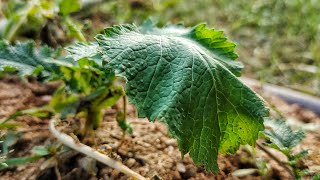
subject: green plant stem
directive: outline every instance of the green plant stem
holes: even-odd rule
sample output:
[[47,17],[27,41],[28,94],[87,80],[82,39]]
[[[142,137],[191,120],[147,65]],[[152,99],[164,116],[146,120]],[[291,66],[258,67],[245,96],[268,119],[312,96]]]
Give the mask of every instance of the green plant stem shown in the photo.
[[[126,122],[127,107],[127,99],[125,95],[123,97],[123,111],[124,121]],[[123,130],[122,133],[122,135],[120,143],[117,148],[118,149],[123,145],[125,138],[126,134],[126,130]]]
[[274,160],[288,172],[293,179],[295,176],[292,171],[286,164],[287,163],[285,163],[280,160],[275,156],[266,148],[262,145],[258,143],[256,145],[269,156]]
[[56,120],[57,119],[53,118],[50,121],[49,125],[49,129],[53,136],[55,137],[64,144],[69,147],[88,156],[121,172],[134,179],[141,180],[146,180],[144,177],[128,168],[128,167],[124,165],[120,162],[112,159],[104,154],[101,153],[95,150],[90,147],[79,142],[75,142],[75,140],[71,137],[66,134],[59,132],[55,127]]
[[126,122],[127,112],[127,99],[125,95],[123,97],[123,109],[124,119]]

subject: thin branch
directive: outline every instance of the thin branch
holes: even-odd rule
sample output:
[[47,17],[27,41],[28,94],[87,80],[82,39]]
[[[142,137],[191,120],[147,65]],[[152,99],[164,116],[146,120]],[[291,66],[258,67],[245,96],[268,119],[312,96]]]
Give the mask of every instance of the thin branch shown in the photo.
[[128,168],[128,167],[124,165],[120,162],[112,159],[104,154],[100,153],[97,151],[88,146],[78,142],[75,142],[73,138],[72,138],[66,134],[59,132],[55,127],[55,118],[54,118],[50,120],[49,129],[52,134],[60,141],[67,146],[90,157],[107,165],[135,179],[140,180],[146,180],[144,177]]
[[262,145],[258,143],[256,143],[257,146],[269,156],[274,160],[288,172],[293,179],[295,177],[292,171],[286,164],[287,163],[285,163],[280,160],[274,155],[266,148]]
[[123,97],[123,107],[124,119],[126,122],[127,112],[127,99],[125,94]]

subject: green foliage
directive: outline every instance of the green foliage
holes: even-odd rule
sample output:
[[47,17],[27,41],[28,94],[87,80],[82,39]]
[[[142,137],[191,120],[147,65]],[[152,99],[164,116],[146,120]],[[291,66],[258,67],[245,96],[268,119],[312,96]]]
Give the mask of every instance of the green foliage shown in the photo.
[[133,133],[133,129],[131,125],[127,122],[126,117],[126,115],[122,112],[118,112],[116,116],[116,118],[118,125],[124,132],[129,132],[127,133],[131,134]]
[[32,148],[32,153],[33,153],[40,156],[45,156],[50,154],[50,149],[48,147],[44,146],[36,146]]
[[4,161],[3,159],[5,158],[1,157],[0,158],[0,169],[8,167],[8,166]]
[[33,155],[29,156],[14,158],[7,158],[3,160],[2,165],[0,163],[0,170],[1,170],[19,165],[30,163],[38,160],[41,159],[41,158],[51,154],[50,150],[48,147],[42,146],[36,146],[32,148],[32,154]]
[[4,4],[3,9],[6,20],[4,28],[2,31],[2,37],[10,41],[14,38],[18,31],[21,31],[20,27],[26,23],[28,23],[28,27],[23,30],[32,29],[36,27],[39,27],[45,22],[47,18],[53,18],[55,9],[54,4],[54,0],[44,1],[38,0],[26,1],[14,0],[10,0]]
[[64,81],[64,85],[59,88],[55,93],[49,105],[51,107],[57,112],[61,113],[62,118],[64,118],[68,115],[75,115],[80,113],[85,118],[86,118],[89,124],[87,125],[95,129],[98,127],[103,117],[102,110],[115,104],[120,97],[124,94],[121,86],[115,86],[113,83],[115,79],[114,72],[109,69],[101,67],[93,61],[86,58],[83,58],[77,61],[78,66],[68,67],[62,67],[60,68],[63,74],[64,75],[60,78]]
[[[97,128],[102,119],[101,110],[114,104],[124,93],[122,88],[113,84],[115,77],[114,70],[128,81],[126,89],[129,99],[137,105],[140,116],[153,120],[158,119],[168,124],[171,134],[179,140],[179,144],[183,153],[190,152],[196,163],[207,165],[209,170],[217,170],[216,157],[218,152],[235,152],[240,144],[254,144],[257,132],[262,129],[262,117],[267,114],[262,101],[250,90],[241,84],[235,77],[241,74],[242,65],[236,60],[237,56],[234,52],[235,44],[226,40],[221,31],[209,29],[203,24],[187,29],[180,25],[172,25],[162,29],[155,28],[150,21],[138,29],[132,26],[116,26],[106,30],[107,37],[98,36],[98,43],[89,44],[79,43],[67,48],[77,63],[66,62],[59,58],[59,53],[46,47],[36,50],[33,43],[25,43],[10,46],[5,42],[0,42],[0,71],[11,72],[18,71],[21,76],[30,75],[36,76],[40,80],[62,80],[63,84],[55,93],[49,105],[41,110],[59,113],[64,118],[70,115],[88,119],[88,127]],[[240,45],[242,54],[250,54],[249,58],[242,55],[245,63],[250,64],[256,77],[263,75],[267,81],[292,85],[305,84],[317,93],[319,74],[317,70],[319,63],[319,3],[315,1],[286,0],[282,1],[272,0],[267,2],[262,0],[236,1],[225,0],[211,1],[203,0],[194,2],[174,0],[156,1],[108,1],[104,7],[108,13],[117,14],[115,19],[122,22],[134,19],[138,21],[150,14],[158,16],[162,24],[172,20],[176,22],[182,20],[188,24],[193,24],[201,20],[227,28]],[[57,18],[67,31],[68,35],[84,42],[87,41],[80,30],[81,26],[70,19],[69,14],[78,11],[81,5],[79,0],[51,0],[47,1],[37,0],[30,1],[10,0],[4,3],[3,13],[6,18],[4,30],[0,28],[1,36],[11,41],[18,35],[31,29],[37,32],[50,20]],[[296,154],[291,153],[292,148],[298,144],[304,136],[302,131],[295,132],[282,121],[266,121],[265,125],[269,127],[265,132],[269,146],[279,150],[288,156],[289,160],[288,164],[296,171],[299,160],[307,155],[307,150]],[[127,124],[125,116],[122,112],[117,112],[117,122],[123,130],[131,131],[131,127]],[[47,116],[53,114],[27,111],[20,111],[5,120],[10,120],[24,114]],[[295,73],[302,63],[315,67],[315,73],[304,73],[308,68],[302,68],[303,73]],[[11,129],[17,126],[0,120],[0,129]],[[16,139],[8,136],[4,143],[8,152],[8,145]],[[34,151],[38,154],[47,154],[46,149],[39,148]],[[26,162],[34,157],[27,157],[12,162]],[[5,165],[0,158],[0,168]],[[297,77],[302,79],[297,83]],[[302,173],[297,169],[296,174]]]
[[[0,72],[4,72],[9,67],[19,73],[21,77],[33,75],[51,80],[60,80],[61,84],[54,94],[49,104],[43,107],[18,111],[12,115],[6,118],[0,120],[0,128],[5,129],[13,128],[16,126],[7,122],[21,115],[32,115],[37,117],[60,115],[62,119],[71,116],[75,118],[83,118],[87,121],[81,125],[79,129],[75,129],[76,134],[82,137],[90,130],[97,128],[103,119],[103,109],[107,108],[115,104],[124,94],[123,87],[114,85],[115,75],[113,71],[95,62],[103,62],[96,57],[95,61],[86,57],[82,57],[76,61],[70,58],[61,57],[61,54],[47,47],[35,48],[34,43],[22,43],[12,46],[7,43],[3,42],[0,52],[0,64],[2,68]],[[32,149],[33,155],[24,157],[13,158],[9,156],[5,159],[0,161],[0,169],[4,169],[10,167],[35,161],[45,156],[53,156],[56,150],[45,146],[37,146]],[[9,148],[15,144],[21,135],[21,134],[14,131],[7,131],[2,138],[3,142],[1,144],[2,149],[1,156],[9,155]],[[41,71],[35,74],[34,70],[41,66]],[[127,127],[124,131],[131,131]]]
[[313,178],[312,176],[312,180],[320,180],[320,174],[315,175]]
[[0,166],[0,170],[11,167],[19,165],[33,162],[38,160],[41,159],[41,156],[27,156],[27,157],[11,158],[6,159],[3,163],[5,164],[4,166]]
[[25,115],[29,115],[37,117],[48,117],[50,114],[50,112],[48,108],[46,107],[35,107],[37,108],[32,108],[24,110],[21,110],[17,111],[11,115],[7,117],[0,119],[0,129],[12,129],[20,125],[13,123],[6,123],[9,121],[15,119],[20,116]]
[[[54,94],[48,106],[42,108],[19,111],[7,118],[1,120],[1,127],[8,128],[10,124],[4,123],[19,116],[27,114],[32,115],[41,115],[49,116],[48,112],[54,113],[60,113],[63,119],[69,115],[74,116],[80,114],[87,119],[87,123],[86,127],[90,129],[98,127],[103,117],[102,110],[115,104],[120,97],[124,95],[124,93],[121,86],[115,86],[113,83],[115,79],[115,73],[110,69],[102,66],[101,56],[91,56],[88,53],[88,58],[84,56],[71,56],[71,58],[62,57],[59,50],[55,51],[50,48],[46,47],[35,48],[35,44],[31,42],[23,43],[19,43],[13,47],[6,42],[1,41],[0,58],[0,71],[4,72],[8,69],[17,71],[21,77],[32,75],[36,76],[41,80],[62,80],[63,83]],[[81,48],[88,47],[80,43],[67,50],[73,51],[77,50],[81,52]]]
[[42,79],[54,79],[57,74],[58,74],[59,70],[59,66],[72,66],[73,62],[68,62],[64,60],[57,59],[59,55],[59,51],[56,51],[48,47],[42,47],[38,49],[35,48],[35,44],[32,42],[18,43],[14,46],[9,45],[6,41],[0,41],[0,71],[13,71],[18,70],[19,75],[22,77],[28,75],[34,75]]
[[101,63],[102,62],[101,57],[88,57],[93,59],[93,60],[83,57],[75,63],[71,58],[62,58],[59,51],[54,51],[47,47],[35,48],[35,44],[31,42],[22,43],[12,46],[2,40],[0,51],[0,71],[5,71],[8,69],[18,71],[21,77],[29,75],[36,75],[39,79],[54,80],[62,80],[64,83],[55,93],[48,107],[40,109],[34,111],[30,110],[19,111],[6,119],[1,121],[1,125],[4,126],[4,122],[21,115],[39,113],[41,111],[50,111],[56,113],[61,113],[63,119],[68,115],[75,115],[80,112],[84,111],[88,120],[93,128],[97,128],[99,124],[102,120],[103,114],[101,114],[101,110],[113,105],[123,94],[122,87],[114,86],[113,82],[115,78],[114,72],[108,68],[104,68]]
[[[209,171],[218,171],[217,158],[218,153],[235,153],[241,144],[247,144],[254,145],[259,131],[263,130],[263,117],[268,116],[268,110],[265,106],[264,101],[237,79],[242,68],[242,64],[234,60],[238,57],[234,52],[235,44],[227,40],[221,31],[206,28],[203,23],[192,28],[185,28],[180,25],[171,25],[161,29],[146,23],[140,29],[132,25],[121,25],[105,29],[106,35],[96,35],[97,43],[88,44],[78,43],[66,49],[72,54],[69,58],[51,57],[52,52],[46,54],[50,61],[45,58],[39,59],[37,51],[31,45],[28,61],[19,61],[19,66],[13,66],[23,76],[31,74],[38,68],[33,62],[37,62],[41,69],[36,75],[41,75],[47,73],[48,77],[55,75],[57,79],[63,82],[53,96],[51,101],[45,109],[55,114],[59,113],[63,119],[69,115],[86,119],[85,129],[79,129],[79,135],[85,135],[89,129],[97,129],[103,117],[102,110],[115,104],[120,97],[125,96],[122,87],[114,84],[116,75],[123,77],[127,81],[126,92],[130,102],[136,105],[140,117],[146,117],[152,121],[156,119],[167,124],[171,135],[178,139],[180,149],[183,155],[189,152],[196,164],[205,166]],[[124,107],[124,112],[117,112],[117,119],[119,126],[125,131],[132,131],[130,125],[126,123],[126,111]],[[4,51],[3,55],[7,63],[17,62],[13,55],[5,58],[8,53]],[[76,64],[68,63],[60,63],[71,59],[76,60]],[[43,155],[48,153],[42,150],[35,150]],[[7,45],[7,49],[14,49],[18,47]],[[24,66],[29,67],[27,72]]]
[[14,131],[9,131],[7,132],[6,133],[6,134],[2,136],[0,140],[1,142],[1,155],[6,156],[8,155],[10,151],[10,147],[15,144],[16,144],[16,143],[21,136],[22,135]]
[[[81,31],[81,27],[70,18],[69,14],[80,10],[81,4],[80,0],[32,0],[28,1],[14,0],[10,0],[4,4],[4,8],[3,9],[5,17],[4,22],[4,27],[0,30],[1,36],[5,39],[9,41],[13,41],[16,35],[26,32],[35,31],[33,32],[39,33],[43,27],[43,25],[55,19],[59,22],[61,26],[65,26],[69,36],[85,42],[86,40]],[[58,16],[61,15],[61,17]]]
[[234,45],[223,36],[221,31],[206,28],[203,23],[190,29],[186,29],[180,26],[170,26],[163,29],[142,27],[142,33],[133,25],[123,25],[107,28],[104,35],[96,36],[104,57],[107,61],[107,67],[114,69],[116,73],[127,80],[126,91],[130,102],[137,106],[139,117],[146,117],[152,121],[157,119],[167,124],[170,132],[178,141],[182,154],[189,152],[195,163],[199,165],[205,165],[209,171],[218,171],[217,158],[218,152],[227,153],[233,153],[238,149],[240,144],[247,144],[254,145],[259,131],[263,130],[263,117],[269,115],[263,101],[252,91],[238,80],[235,75],[239,75],[241,67],[233,61],[237,56],[233,53]]
[[286,124],[284,120],[276,119],[265,118],[265,122],[264,123],[266,127],[265,132],[264,130],[264,135],[267,140],[271,142],[266,144],[270,147],[278,150],[287,156],[288,160],[287,165],[291,167],[293,170],[295,177],[296,178],[300,178],[308,174],[307,170],[301,168],[299,163],[301,159],[306,157],[308,154],[308,150],[302,150],[301,152],[294,154],[292,152],[293,148],[300,143],[305,136],[303,131],[302,130],[294,131]]
[[80,0],[60,0],[59,5],[60,13],[64,16],[68,15],[69,14],[77,11],[80,10],[80,5],[81,7]]
[[298,144],[299,144],[304,137],[304,132],[301,130],[295,132],[287,125],[286,125],[285,121],[266,118],[264,123],[266,127],[270,127],[272,129],[265,129],[264,133],[269,139],[272,143],[273,144],[268,144],[271,146],[283,152],[287,152],[289,151]]
[[[1,151],[2,152],[0,149],[0,154],[1,152],[0,156],[0,169],[3,168],[7,167],[9,166],[5,163],[6,157],[3,155],[2,155]],[[2,142],[3,141],[0,141],[0,145]]]
[[66,49],[70,54],[70,55],[74,60],[78,60],[84,58],[88,58],[94,61],[95,61],[95,63],[101,66],[102,66],[102,54],[98,52],[99,46],[97,43],[89,42],[91,43],[76,43],[71,46],[67,47]]

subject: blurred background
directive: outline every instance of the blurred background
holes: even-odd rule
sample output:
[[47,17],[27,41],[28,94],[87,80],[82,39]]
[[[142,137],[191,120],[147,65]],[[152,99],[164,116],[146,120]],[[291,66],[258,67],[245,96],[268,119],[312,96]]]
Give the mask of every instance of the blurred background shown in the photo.
[[199,0],[195,1],[171,0],[104,0],[67,0],[63,1],[51,0],[1,0],[0,4],[1,8],[0,21],[0,37],[12,42],[29,39],[35,40],[40,44],[46,44],[54,47],[65,46],[74,41],[91,41],[95,35],[110,25],[122,23],[134,23],[138,25],[150,17],[158,21],[160,26],[170,23],[183,23],[187,26],[193,26],[201,22],[205,22],[211,27],[225,31],[228,38],[237,44],[236,51],[239,55],[239,60],[245,64],[243,76],[254,78],[260,81],[279,85],[293,89],[316,96],[320,96],[320,0],[240,0],[236,1],[228,0]]

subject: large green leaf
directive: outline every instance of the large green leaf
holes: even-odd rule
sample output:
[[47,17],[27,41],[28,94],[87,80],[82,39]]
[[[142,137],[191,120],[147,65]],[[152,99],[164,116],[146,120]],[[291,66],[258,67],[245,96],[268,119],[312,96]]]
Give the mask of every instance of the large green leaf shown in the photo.
[[114,26],[105,30],[106,35],[98,35],[96,38],[108,63],[108,66],[114,69],[118,75],[122,76],[127,80],[126,91],[130,102],[136,105],[140,117],[146,117],[152,121],[156,119],[166,123],[172,136],[178,139],[180,149],[183,155],[189,152],[195,163],[199,165],[205,165],[208,170],[218,172],[217,158],[218,152],[225,153],[233,153],[238,149],[240,144],[247,144],[254,145],[259,131],[263,130],[263,118],[269,114],[262,99],[235,77],[240,74],[241,66],[233,60],[238,56],[233,52],[235,45],[224,37],[222,32],[207,28],[203,23],[190,29],[186,29],[179,26],[171,26],[163,29],[159,29],[150,27],[139,29],[131,25]]
[[56,59],[57,55],[55,51],[48,47],[43,47],[36,49],[34,42],[19,43],[13,46],[9,44],[5,41],[0,41],[0,72],[7,69],[11,69],[18,70],[20,75],[23,76],[35,74],[41,74],[45,77],[49,77],[53,73],[58,71],[60,65],[67,66],[72,66],[72,61],[68,62],[65,60],[60,59],[60,60]]

